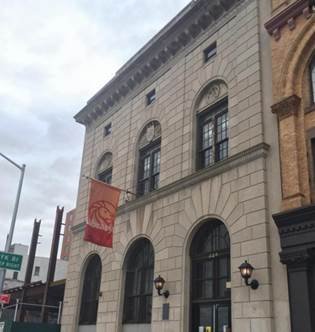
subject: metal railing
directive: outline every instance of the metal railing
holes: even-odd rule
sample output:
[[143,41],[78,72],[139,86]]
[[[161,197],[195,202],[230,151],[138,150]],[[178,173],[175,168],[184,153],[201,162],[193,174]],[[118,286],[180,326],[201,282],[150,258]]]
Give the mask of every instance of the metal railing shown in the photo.
[[15,322],[17,321],[19,316],[24,310],[24,315],[27,307],[32,309],[27,311],[30,315],[28,322],[37,322],[39,319],[41,310],[42,310],[43,306],[51,316],[50,322],[48,319],[48,323],[60,324],[61,322],[62,301],[60,301],[58,306],[38,304],[22,302],[18,298],[15,304],[7,306],[1,306],[0,320],[12,320]]

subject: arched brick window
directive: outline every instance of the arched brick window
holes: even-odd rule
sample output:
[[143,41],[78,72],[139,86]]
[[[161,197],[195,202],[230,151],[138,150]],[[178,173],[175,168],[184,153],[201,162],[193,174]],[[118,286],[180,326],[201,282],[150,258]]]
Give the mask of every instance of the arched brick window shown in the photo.
[[101,260],[99,256],[95,254],[90,257],[88,262],[86,268],[84,275],[83,289],[81,299],[80,315],[79,320],[79,325],[96,325],[99,299],[100,288],[102,268]]
[[228,232],[224,224],[217,220],[210,220],[203,224],[195,235],[190,248],[191,266],[191,332],[198,331],[199,326],[207,327],[211,326],[213,331],[224,331],[224,326],[231,327],[231,295],[229,285],[231,272],[230,271],[230,241]]
[[125,279],[125,294],[124,301],[123,324],[151,324],[152,300],[152,296],[154,265],[154,254],[152,245],[150,241],[146,239],[138,239],[129,250],[126,258],[125,267],[126,278]]

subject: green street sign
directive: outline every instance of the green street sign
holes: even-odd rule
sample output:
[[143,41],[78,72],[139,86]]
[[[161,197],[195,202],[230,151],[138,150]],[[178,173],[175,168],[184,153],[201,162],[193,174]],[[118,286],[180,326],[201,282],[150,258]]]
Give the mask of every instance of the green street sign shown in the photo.
[[1,268],[20,271],[23,257],[22,255],[18,255],[4,252],[0,252],[0,268]]

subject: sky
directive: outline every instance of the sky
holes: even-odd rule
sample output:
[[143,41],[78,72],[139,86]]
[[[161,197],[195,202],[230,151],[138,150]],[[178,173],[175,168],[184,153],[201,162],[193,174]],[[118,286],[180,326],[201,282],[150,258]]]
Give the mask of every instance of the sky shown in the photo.
[[[183,8],[191,1],[187,0],[121,0],[1,0],[0,24],[0,151],[19,164],[26,164],[26,170],[13,240],[13,243],[30,244],[34,218],[42,220],[40,233],[42,236],[37,251],[37,256],[49,256],[56,206],[64,206],[66,212],[75,207],[83,146],[84,128],[72,118],[100,88],[113,77],[116,71]],[[4,250],[6,235],[9,231],[20,175],[20,171],[0,156],[0,250]]]

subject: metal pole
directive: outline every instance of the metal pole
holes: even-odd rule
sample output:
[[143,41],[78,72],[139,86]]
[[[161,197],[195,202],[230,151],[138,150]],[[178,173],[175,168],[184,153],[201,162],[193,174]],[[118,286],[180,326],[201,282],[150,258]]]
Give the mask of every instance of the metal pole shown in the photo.
[[60,301],[59,304],[58,313],[57,324],[60,324],[61,320],[61,315],[62,301]]
[[[25,171],[26,165],[24,164],[21,166],[16,163],[6,156],[4,154],[0,153],[0,155],[12,164],[18,168],[21,172],[20,177],[17,194],[15,202],[11,224],[9,234],[8,234],[5,246],[5,252],[9,252],[9,250],[11,246],[16,220],[19,204],[20,198],[23,182]],[[0,292],[2,292],[4,283],[6,270],[1,268],[0,273]]]
[[16,322],[17,314],[18,313],[19,299],[16,299],[16,305],[14,314],[14,318],[13,321]]

